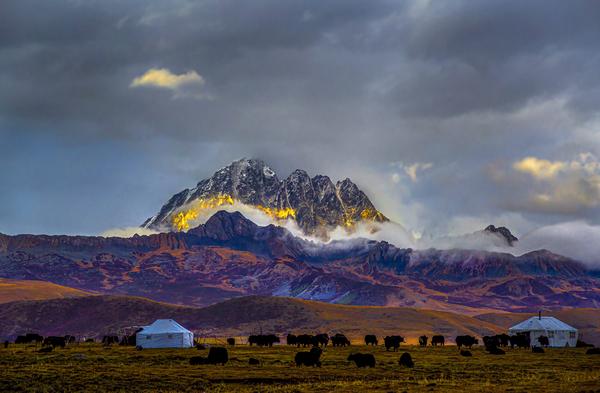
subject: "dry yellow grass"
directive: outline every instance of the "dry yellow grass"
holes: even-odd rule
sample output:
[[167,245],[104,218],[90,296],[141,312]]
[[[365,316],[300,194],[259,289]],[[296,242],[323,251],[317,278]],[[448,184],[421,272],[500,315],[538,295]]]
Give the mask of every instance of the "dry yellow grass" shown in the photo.
[[[243,392],[305,392],[324,391],[347,392],[377,391],[384,392],[401,391],[464,392],[534,392],[581,392],[600,391],[600,356],[588,356],[583,349],[548,349],[545,354],[534,354],[527,350],[508,350],[505,356],[488,355],[480,348],[473,349],[473,358],[462,357],[454,346],[439,348],[423,348],[403,345],[400,352],[387,352],[381,347],[354,346],[349,348],[327,348],[323,354],[323,368],[297,368],[290,363],[298,349],[281,345],[273,348],[238,346],[229,350],[232,361],[225,366],[189,366],[190,356],[206,355],[206,351],[191,350],[148,350],[138,351],[130,347],[114,347],[106,349],[96,344],[80,344],[48,354],[37,354],[34,347],[19,345],[0,350],[0,391],[89,391],[96,392],[117,391],[132,392],[143,391],[184,392],[188,391]],[[378,362],[375,369],[359,369],[345,360],[350,352],[373,352]],[[401,368],[396,362],[403,351],[410,352],[415,362],[414,369]],[[263,366],[247,366],[249,357],[261,359]]]

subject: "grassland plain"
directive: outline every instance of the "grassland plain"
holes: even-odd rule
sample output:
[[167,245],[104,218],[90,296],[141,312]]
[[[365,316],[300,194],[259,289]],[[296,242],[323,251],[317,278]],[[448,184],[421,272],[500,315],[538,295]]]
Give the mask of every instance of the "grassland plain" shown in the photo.
[[[97,344],[78,344],[46,354],[37,353],[35,346],[15,345],[0,350],[0,391],[77,392],[81,391],[100,392],[116,391],[131,392],[209,392],[313,392],[317,391],[356,392],[368,391],[391,392],[416,392],[420,391],[443,392],[535,392],[600,392],[600,356],[586,355],[584,349],[547,349],[545,354],[534,354],[527,350],[508,350],[505,356],[488,355],[480,348],[473,348],[473,358],[462,357],[455,346],[421,348],[404,344],[399,352],[386,352],[383,347],[367,347],[360,345],[344,348],[325,348],[322,368],[295,367],[291,362],[298,348],[279,345],[269,349],[242,345],[228,348],[231,360],[226,366],[190,366],[188,358],[207,353],[194,349],[179,350],[173,349],[149,350],[138,351],[134,348],[116,346],[105,348]],[[358,369],[345,359],[352,352],[374,353],[378,365],[373,369]],[[413,369],[401,368],[397,363],[401,352],[409,352],[416,364]],[[260,359],[262,366],[248,366],[249,357]]]

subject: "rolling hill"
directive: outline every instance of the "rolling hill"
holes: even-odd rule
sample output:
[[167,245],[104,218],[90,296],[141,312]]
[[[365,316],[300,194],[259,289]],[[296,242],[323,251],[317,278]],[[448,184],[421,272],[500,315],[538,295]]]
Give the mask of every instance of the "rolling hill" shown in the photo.
[[25,300],[41,300],[57,298],[68,298],[86,296],[90,296],[92,293],[85,291],[55,284],[49,282],[33,280],[15,280],[0,278],[0,303],[4,303]]

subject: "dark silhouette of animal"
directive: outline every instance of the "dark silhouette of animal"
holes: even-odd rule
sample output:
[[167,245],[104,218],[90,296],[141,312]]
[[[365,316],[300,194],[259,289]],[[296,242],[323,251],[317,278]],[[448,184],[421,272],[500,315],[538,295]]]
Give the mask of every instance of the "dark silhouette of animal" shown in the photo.
[[507,347],[509,346],[510,336],[506,334],[500,334],[495,336],[498,341],[499,346],[503,347]]
[[490,354],[495,355],[504,355],[505,353],[505,351],[495,346],[491,347],[486,347],[486,351]]
[[527,348],[531,346],[529,334],[518,334],[510,336],[510,340],[511,348],[514,348],[515,346],[519,348]]
[[376,362],[373,354],[354,353],[356,354],[350,354],[347,359],[349,361],[353,361],[358,368],[364,368],[368,367],[372,368],[375,367]]
[[297,345],[297,341],[298,339],[296,335],[292,334],[288,334],[286,338],[287,345]]
[[64,337],[65,341],[67,344],[71,344],[76,342],[76,337],[72,335],[65,335]]
[[9,347],[9,342],[7,339],[4,343],[4,347],[5,349]]
[[600,348],[591,348],[586,351],[586,355],[600,355]]
[[378,341],[376,336],[374,335],[365,335],[364,339],[365,343],[365,345],[371,345],[376,346],[378,345]]
[[594,347],[594,345],[592,344],[590,344],[578,339],[576,343],[576,347],[578,348],[587,347]]
[[332,346],[337,347],[341,347],[350,346],[350,342],[345,335],[338,333],[331,337]]
[[483,336],[483,342],[485,347],[487,348],[498,347],[500,344],[499,339],[496,337],[498,336]]
[[428,336],[424,335],[419,337],[419,345],[422,347],[426,347],[427,345],[428,340]]
[[47,336],[43,341],[43,345],[46,346],[59,347],[64,348],[66,345],[66,341],[64,337],[52,336]]
[[15,344],[23,344],[36,343],[42,343],[44,338],[40,335],[35,333],[26,333],[28,334],[17,336],[17,337],[15,341]]
[[189,359],[189,364],[192,365],[201,365],[208,364],[207,358],[202,356],[194,356]]
[[408,352],[406,352],[402,354],[399,360],[399,364],[402,366],[410,368],[412,368],[414,367],[414,363],[411,356]]
[[94,338],[87,338],[85,341],[85,343],[93,343],[95,342]]
[[104,335],[102,339],[102,344],[106,346],[109,346],[113,344],[119,344],[119,340],[118,336],[110,335]]
[[439,346],[437,345],[444,346],[445,344],[445,340],[444,336],[440,335],[434,335],[433,337],[432,335],[431,344],[433,346]]
[[227,338],[227,344],[230,346],[235,346],[235,338]]
[[479,343],[477,339],[475,337],[468,335],[461,335],[456,337],[455,342],[459,349],[464,346],[465,347],[470,349],[473,345],[477,345]]
[[131,334],[133,335],[123,336],[122,338],[119,344],[119,345],[124,346],[136,346],[137,342],[136,341],[136,334]]
[[267,335],[253,335],[249,336],[248,341],[248,342],[251,347],[254,343],[255,344],[262,347],[265,346],[272,347],[274,343],[279,343],[280,341],[279,337],[273,334],[269,334]]
[[208,364],[215,364],[213,365],[219,364],[224,365],[229,361],[228,350],[224,347],[210,347],[207,360]]
[[548,347],[549,345],[549,338],[546,336],[542,335],[538,337],[537,340],[540,345],[540,346],[544,347]]
[[296,353],[294,360],[297,366],[317,367],[321,367],[320,357],[322,353],[321,349],[317,347],[313,347],[309,352],[300,352]]
[[330,339],[328,334],[324,333],[320,334],[318,334],[313,337],[312,341],[312,345],[315,346],[321,346],[326,347],[328,344]]
[[47,346],[40,348],[37,352],[43,353],[47,353],[52,352],[54,348],[51,346]]
[[300,334],[302,335],[298,335],[296,339],[296,343],[297,347],[308,347],[313,345],[314,336],[313,335],[305,334]]
[[260,365],[260,360],[259,360],[255,358],[249,358],[249,365]]
[[395,351],[397,351],[400,346],[400,343],[404,342],[404,338],[400,336],[396,335],[392,336],[386,336],[384,339],[384,344],[387,352],[391,347]]
[[470,351],[466,350],[461,350],[460,353],[461,356],[467,357],[471,357],[472,355],[472,353]]
[[534,346],[533,348],[532,346],[532,352],[535,353],[543,353],[545,352],[543,348],[541,347]]

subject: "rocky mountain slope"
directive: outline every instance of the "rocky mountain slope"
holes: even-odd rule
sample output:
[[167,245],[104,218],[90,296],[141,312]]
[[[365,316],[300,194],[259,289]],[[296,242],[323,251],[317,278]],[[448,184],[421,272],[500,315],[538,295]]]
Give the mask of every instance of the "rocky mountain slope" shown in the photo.
[[176,230],[186,230],[203,210],[236,203],[241,203],[255,207],[275,219],[294,219],[305,234],[325,237],[328,231],[338,226],[351,227],[360,221],[383,222],[389,220],[379,212],[364,193],[349,178],[334,184],[327,176],[318,175],[311,178],[305,171],[297,169],[284,180],[279,180],[276,173],[261,160],[251,159],[241,159],[219,170],[211,177],[201,181],[193,189],[186,189],[174,195],[165,203],[157,214],[144,222],[143,227],[165,231]]
[[97,293],[143,296],[154,300],[187,305],[204,306],[227,299],[248,295],[276,295],[344,304],[408,306],[439,310],[458,311],[472,315],[486,311],[536,311],[543,306],[550,309],[577,307],[598,307],[600,300],[600,284],[579,262],[542,250],[516,257],[510,254],[468,250],[423,250],[401,249],[387,243],[362,239],[316,244],[293,236],[285,229],[272,225],[260,227],[239,214],[221,211],[212,216],[206,223],[188,231],[124,238],[19,235],[15,236],[0,235],[0,277],[24,280],[41,280]]

